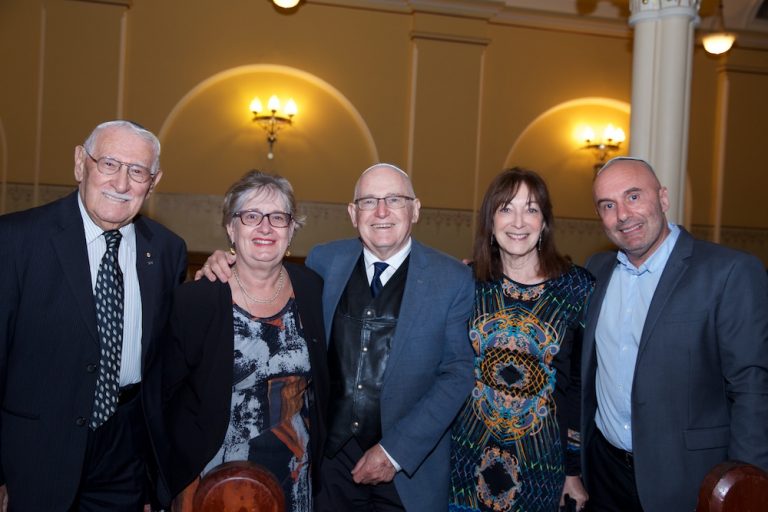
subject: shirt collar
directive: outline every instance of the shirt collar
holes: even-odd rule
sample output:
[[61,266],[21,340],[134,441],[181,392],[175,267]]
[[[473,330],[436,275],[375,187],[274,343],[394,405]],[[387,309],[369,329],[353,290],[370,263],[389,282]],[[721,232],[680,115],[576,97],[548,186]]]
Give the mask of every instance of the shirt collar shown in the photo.
[[[86,210],[79,192],[77,195],[79,209],[83,222],[85,232],[86,244],[90,244],[100,237],[104,232],[105,230],[96,225]],[[118,229],[122,236],[122,240],[133,246],[135,238],[135,228],[132,222]]]
[[617,256],[618,262],[629,272],[636,275],[640,275],[646,272],[653,273],[663,271],[679,236],[680,230],[679,226],[668,222],[668,227],[670,231],[662,243],[647,260],[637,267],[632,264],[626,254],[622,251],[618,251]]
[[402,264],[409,254],[411,249],[411,238],[409,237],[403,248],[386,260],[381,260],[372,253],[371,251],[364,247],[363,250],[364,262],[367,270],[376,262],[383,261],[395,270]]

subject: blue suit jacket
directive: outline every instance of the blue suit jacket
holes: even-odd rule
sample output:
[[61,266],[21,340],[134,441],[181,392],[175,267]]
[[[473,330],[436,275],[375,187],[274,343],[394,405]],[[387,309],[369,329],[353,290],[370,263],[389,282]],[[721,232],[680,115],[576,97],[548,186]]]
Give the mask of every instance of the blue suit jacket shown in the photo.
[[[7,483],[10,501],[17,510],[65,511],[77,491],[85,453],[88,425],[98,373],[94,369],[100,355],[100,346],[96,326],[96,315],[83,225],[75,192],[62,199],[37,208],[0,217],[0,385],[1,414],[0,419],[0,482]],[[166,322],[172,291],[186,275],[186,249],[183,241],[164,227],[148,219],[139,217],[134,220],[137,246],[137,270],[142,302],[142,397],[147,415],[160,412],[160,389],[152,390],[147,374],[154,366],[157,340]]]
[[[447,507],[450,463],[449,458],[450,440],[449,427],[473,385],[473,354],[468,337],[467,322],[471,311],[474,286],[470,268],[452,258],[413,240],[406,284],[380,397],[382,432],[381,444],[403,469],[394,477],[397,491],[406,509],[416,511],[445,511]],[[324,278],[323,304],[325,325],[328,338],[337,304],[362,252],[362,243],[357,239],[348,239],[314,247],[305,263]]]
[[[698,239],[682,230],[660,279],[649,308],[639,345],[631,394],[632,434],[636,483],[643,508],[650,511],[671,512],[694,510],[699,487],[706,473],[716,464],[728,459],[739,459],[768,469],[768,284],[762,264],[755,257]],[[594,420],[597,404],[595,387],[596,363],[595,331],[608,284],[617,261],[615,252],[596,254],[586,265],[596,278],[596,286],[587,315],[582,357],[582,435],[584,456],[596,428]],[[583,465],[587,481],[589,467]]]

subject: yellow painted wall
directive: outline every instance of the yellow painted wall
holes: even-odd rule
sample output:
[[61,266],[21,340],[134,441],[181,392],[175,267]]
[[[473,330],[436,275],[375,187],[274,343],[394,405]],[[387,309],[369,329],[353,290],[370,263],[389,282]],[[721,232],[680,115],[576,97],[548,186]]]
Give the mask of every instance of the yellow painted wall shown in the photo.
[[[358,172],[377,160],[391,162],[410,170],[425,209],[473,212],[491,178],[505,166],[521,165],[541,172],[549,181],[558,218],[594,219],[589,196],[593,158],[572,136],[576,121],[601,123],[614,118],[629,128],[626,110],[604,107],[605,102],[626,105],[631,99],[632,39],[491,23],[479,18],[408,12],[392,12],[306,3],[286,15],[264,0],[120,0],[101,2],[78,0],[2,0],[0,8],[0,180],[3,184],[1,207],[7,211],[7,184],[72,185],[72,150],[98,122],[119,116],[135,120],[162,136],[164,177],[159,193],[220,195],[245,170],[256,167],[285,174],[294,184],[299,200],[340,205],[348,201]],[[710,58],[698,47],[694,53],[689,158],[689,207],[692,224],[713,225],[717,199],[715,149],[719,77],[727,74],[725,167],[722,195],[722,225],[768,231],[768,211],[759,197],[768,184],[768,157],[763,149],[768,138],[768,52],[736,48],[723,59]],[[299,110],[294,126],[281,131],[272,162],[266,158],[265,134],[252,123],[248,105],[254,95],[265,101],[272,94],[295,97]],[[471,230],[462,219],[458,233],[445,234],[439,222],[423,226],[419,236],[457,255],[471,246]],[[570,247],[567,252],[582,254],[586,249]]]

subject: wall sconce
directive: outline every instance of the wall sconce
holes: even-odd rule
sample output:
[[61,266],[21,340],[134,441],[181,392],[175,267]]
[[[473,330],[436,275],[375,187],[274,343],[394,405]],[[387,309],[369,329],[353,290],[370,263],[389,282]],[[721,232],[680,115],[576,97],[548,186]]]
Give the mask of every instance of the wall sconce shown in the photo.
[[250,103],[250,109],[253,114],[253,121],[258,123],[267,133],[267,140],[269,148],[267,156],[270,160],[274,158],[273,146],[277,141],[277,134],[283,127],[292,126],[292,118],[297,114],[297,106],[293,99],[289,99],[281,113],[281,105],[277,96],[273,94],[268,101],[267,108],[267,112],[262,114],[263,109],[260,101],[257,97]]
[[601,168],[609,157],[620,149],[621,143],[625,141],[625,132],[620,128],[615,128],[612,124],[608,124],[605,128],[601,139],[597,141],[594,130],[590,127],[585,127],[582,136],[583,144],[582,149],[592,150],[597,160],[593,167],[596,173]]
[[718,10],[715,21],[715,26],[714,31],[703,36],[702,41],[704,47],[707,52],[714,55],[720,55],[730,50],[735,40],[735,35],[726,31],[724,26],[723,5],[722,0],[719,3]]

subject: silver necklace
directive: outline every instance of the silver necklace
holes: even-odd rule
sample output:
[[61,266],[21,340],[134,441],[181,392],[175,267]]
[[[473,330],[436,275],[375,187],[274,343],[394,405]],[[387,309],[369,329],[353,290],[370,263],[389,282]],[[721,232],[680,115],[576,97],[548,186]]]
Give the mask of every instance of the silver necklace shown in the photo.
[[281,267],[276,290],[270,298],[264,299],[255,298],[249,295],[242,283],[235,266],[233,267],[233,274],[242,292],[247,300],[254,303],[265,304],[269,304],[274,302],[282,290],[284,286],[285,281],[284,268]]

